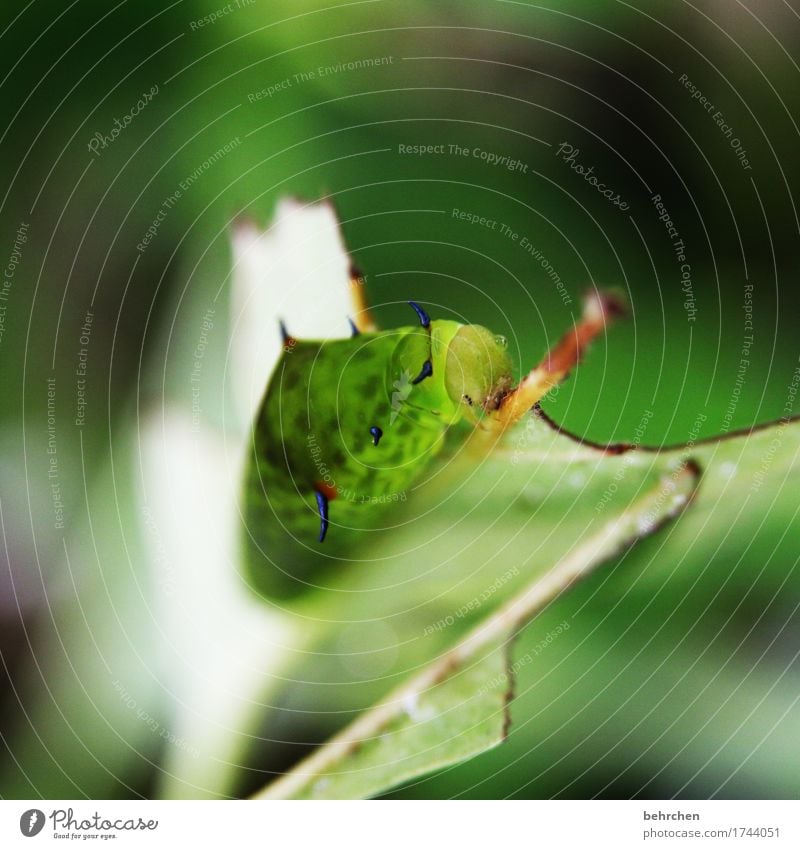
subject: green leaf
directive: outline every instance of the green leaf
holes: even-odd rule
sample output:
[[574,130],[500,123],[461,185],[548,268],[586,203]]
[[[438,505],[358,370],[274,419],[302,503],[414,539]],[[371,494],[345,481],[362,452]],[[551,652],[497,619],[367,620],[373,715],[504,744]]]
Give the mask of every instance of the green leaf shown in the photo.
[[363,715],[261,794],[265,798],[359,798],[375,795],[403,781],[482,752],[503,741],[508,725],[507,703],[510,698],[514,671],[508,662],[508,646],[522,627],[538,612],[605,561],[625,551],[636,540],[653,532],[687,505],[698,479],[695,465],[668,460],[656,486],[601,523],[595,532],[568,550],[559,561],[497,609],[454,646]]
[[353,799],[375,794],[398,783],[476,755],[502,742],[508,722],[507,704],[510,676],[506,639],[499,638],[477,651],[470,661],[444,674],[441,680],[431,683],[432,679],[444,673],[441,663],[431,668],[425,680],[414,680],[413,685],[369,713],[346,734],[326,746],[318,763],[303,766],[271,787],[263,796],[269,798]]
[[[800,422],[785,419],[769,427],[661,453],[633,452],[641,460],[690,455],[703,471],[698,493],[679,521],[632,550],[620,564],[604,571],[535,621],[515,648],[516,658],[526,657],[558,622],[568,621],[571,630],[518,671],[509,742],[467,767],[450,769],[404,790],[403,795],[436,798],[452,796],[549,798],[555,795],[586,799],[586,795],[662,797],[666,789],[686,798],[797,795],[800,748],[800,717],[796,709],[800,680],[795,635],[800,577],[797,542],[800,526],[797,491],[800,483]],[[573,470],[592,468],[592,458],[570,462]]]
[[[510,719],[500,705],[511,697],[514,668],[508,666],[508,648],[521,627],[604,561],[615,560],[604,570],[605,598],[643,596],[654,628],[677,613],[657,597],[680,598],[703,577],[716,599],[719,579],[739,598],[736,582],[750,590],[754,579],[779,587],[787,580],[779,563],[756,564],[759,570],[727,568],[724,578],[709,580],[706,570],[718,551],[745,549],[766,526],[775,538],[797,526],[796,498],[787,497],[800,484],[800,422],[788,419],[748,432],[666,449],[601,450],[552,431],[533,416],[501,449],[485,457],[462,453],[460,462],[444,467],[423,487],[396,532],[381,535],[371,547],[371,568],[345,570],[330,588],[314,615],[327,616],[332,638],[320,648],[336,647],[334,636],[347,623],[391,622],[396,642],[404,646],[403,659],[393,668],[402,683],[387,696],[374,693],[378,685],[365,680],[363,688],[328,686],[336,680],[335,663],[322,651],[312,676],[325,691],[331,713],[357,709],[367,693],[377,695],[377,704],[262,793],[269,798],[310,796],[351,798],[375,795],[405,781],[492,748],[503,740]],[[650,534],[689,503],[691,509],[644,548],[628,549],[632,542]],[[305,695],[294,686],[293,707],[320,705],[320,690],[309,684]],[[612,634],[602,637],[635,657],[643,648]],[[586,669],[594,665],[592,643],[583,639],[578,657]],[[576,711],[595,728],[605,717],[576,706]],[[698,627],[696,605],[690,601],[685,633]],[[523,701],[527,713],[513,717],[528,727],[531,695]],[[585,685],[599,692],[608,686],[591,675]],[[563,674],[547,683],[550,690],[564,680]],[[710,682],[720,680],[711,663]],[[571,606],[584,607],[586,593]],[[520,672],[530,679],[531,666]],[[719,627],[710,619],[711,635]]]

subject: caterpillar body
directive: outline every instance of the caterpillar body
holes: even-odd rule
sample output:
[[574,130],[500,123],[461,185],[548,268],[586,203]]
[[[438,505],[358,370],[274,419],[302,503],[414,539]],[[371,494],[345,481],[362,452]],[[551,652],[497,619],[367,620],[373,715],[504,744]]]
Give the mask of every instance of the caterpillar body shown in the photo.
[[246,519],[251,581],[259,591],[272,597],[289,597],[314,584],[326,557],[335,559],[360,534],[378,526],[391,503],[407,500],[407,493],[442,448],[448,430],[466,414],[480,421],[481,427],[496,435],[525,415],[543,394],[563,379],[591,339],[604,328],[606,317],[618,309],[615,299],[591,295],[586,302],[582,321],[566,334],[539,366],[512,389],[512,365],[502,340],[485,327],[431,319],[414,303],[420,325],[375,333],[358,333],[348,340],[303,341],[284,334],[284,348],[265,395],[253,430],[252,453],[246,480]]
[[[414,323],[397,329],[377,329],[363,297],[362,279],[351,269],[350,301],[361,330],[351,320],[352,337],[332,339],[295,339],[282,324],[283,345],[255,417],[244,479],[244,558],[249,583],[261,594],[274,598],[290,598],[312,587],[327,587],[326,574],[344,563],[376,569],[369,559],[358,560],[355,551],[369,534],[389,530],[397,523],[390,516],[399,501],[412,501],[412,493],[446,443],[453,447],[464,434],[486,453],[554,387],[560,383],[580,359],[588,344],[605,330],[607,321],[622,312],[622,299],[593,289],[584,297],[583,312],[539,364],[514,385],[511,361],[503,339],[484,326],[431,318],[423,307],[413,301]],[[336,222],[331,208],[312,205],[311,219],[326,225],[304,239],[308,250],[329,240]],[[274,279],[293,280],[299,255],[276,236],[270,247],[283,264],[284,274]],[[342,244],[329,245],[334,264],[342,264],[345,280],[349,261]],[[295,204],[278,220],[285,232],[301,208]],[[473,421],[475,429],[452,427],[464,418]],[[399,521],[408,521],[409,513],[401,513]],[[324,269],[330,258],[317,264]]]
[[[291,584],[302,580],[296,568],[309,560],[309,549],[325,541],[325,552],[335,554],[339,546],[332,541],[375,526],[388,505],[407,500],[409,490],[443,446],[448,429],[466,414],[474,416],[497,409],[512,384],[512,366],[504,341],[486,328],[447,320],[431,320],[421,306],[411,303],[418,317],[417,326],[374,333],[356,333],[349,339],[317,341],[297,340],[284,332],[284,347],[263,400],[255,427],[247,485],[250,496],[247,525],[262,562],[289,537],[295,550]],[[262,574],[259,584],[274,595],[277,587]],[[265,573],[281,572],[275,563],[264,563]]]

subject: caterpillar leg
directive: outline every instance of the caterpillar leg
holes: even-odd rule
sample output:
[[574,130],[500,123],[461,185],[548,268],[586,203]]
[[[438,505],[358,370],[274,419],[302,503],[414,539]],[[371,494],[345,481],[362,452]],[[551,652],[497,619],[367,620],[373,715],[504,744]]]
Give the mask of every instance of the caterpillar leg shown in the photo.
[[421,327],[425,329],[429,329],[431,324],[431,319],[427,313],[420,305],[413,301],[409,301],[408,304],[413,308],[419,319]]
[[548,391],[563,381],[579,362],[591,341],[604,332],[609,322],[624,313],[623,301],[617,296],[593,290],[585,295],[582,317],[572,330],[568,331],[538,365],[513,389],[502,398],[497,408],[486,417],[488,428],[496,434],[501,433],[518,421],[536,405]]
[[315,493],[320,520],[320,530],[318,540],[320,543],[324,542],[327,532],[329,524],[329,499],[324,493],[319,490],[315,490]]
[[295,347],[297,341],[288,330],[286,325],[283,319],[279,319],[279,329],[284,351],[288,351]]
[[417,385],[423,381],[423,380],[432,376],[433,372],[432,364],[430,358],[424,362],[420,372],[411,382],[412,385]]
[[[429,340],[431,332],[431,320],[428,314],[420,305],[413,301],[407,302],[414,310],[419,320],[421,327],[428,332]],[[423,363],[420,373],[411,382],[412,385],[416,385],[433,375],[433,366],[430,357]]]

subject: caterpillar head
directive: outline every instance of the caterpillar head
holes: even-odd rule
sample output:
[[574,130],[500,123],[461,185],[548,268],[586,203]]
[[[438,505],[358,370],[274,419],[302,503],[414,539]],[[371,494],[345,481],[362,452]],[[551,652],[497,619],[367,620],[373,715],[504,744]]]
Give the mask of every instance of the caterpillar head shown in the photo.
[[506,349],[505,340],[481,325],[461,325],[448,345],[444,371],[445,386],[449,397],[453,402],[488,411],[495,410],[512,385],[512,374],[511,361]]
[[425,409],[452,421],[459,419],[468,408],[474,412],[494,410],[512,385],[512,366],[503,340],[484,327],[477,325],[464,325],[453,321],[439,320],[429,321],[425,314],[420,327],[405,333],[398,344],[392,364],[394,400],[403,395],[414,409]]

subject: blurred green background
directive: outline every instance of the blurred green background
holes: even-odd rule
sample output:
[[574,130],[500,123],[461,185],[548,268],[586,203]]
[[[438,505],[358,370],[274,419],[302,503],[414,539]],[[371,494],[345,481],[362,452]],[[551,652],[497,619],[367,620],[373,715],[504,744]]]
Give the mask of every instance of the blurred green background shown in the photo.
[[[64,573],[65,534],[92,519],[88,494],[114,461],[114,450],[150,404],[191,402],[185,366],[202,315],[217,292],[225,303],[231,221],[246,215],[266,226],[278,197],[333,198],[380,322],[390,327],[408,322],[406,299],[423,300],[433,312],[487,325],[505,336],[520,371],[531,366],[579,313],[581,292],[591,286],[625,289],[632,312],[545,407],[560,423],[597,441],[632,439],[644,413],[652,412],[643,441],[656,446],[748,427],[786,414],[787,389],[798,362],[798,150],[800,16],[781,0],[741,4],[718,2],[420,2],[203,2],[103,4],[83,1],[60,7],[39,3],[0,12],[4,56],[0,260],[14,265],[0,346],[3,554],[0,646],[2,653],[3,796],[154,794],[159,741],[140,745],[114,733],[104,755],[93,754],[68,710],[36,675],[42,646],[83,625],[75,574],[105,575],[137,561],[119,465],[106,509],[119,538],[90,563]],[[664,773],[646,756],[648,736],[624,738],[627,719],[605,739],[566,728],[543,744],[529,725],[501,749],[400,792],[403,796],[706,795],[719,785],[718,775],[694,780],[697,762],[680,758]],[[58,460],[67,530],[55,526],[48,452],[47,378],[56,379]],[[744,770],[720,795],[797,795],[797,777],[784,770],[760,776]],[[784,582],[770,628],[780,629],[788,651],[800,632],[794,608],[798,581]],[[93,630],[91,639],[135,645],[137,663],[158,650],[158,635],[131,638],[124,615],[111,634]],[[553,690],[523,714],[550,710],[554,725],[564,708],[555,699],[576,674],[576,657],[548,679]],[[570,166],[558,149],[580,151],[575,157],[628,205],[620,210]],[[738,610],[732,642],[750,635],[764,603],[755,591]],[[85,423],[75,426],[80,348],[88,346]],[[662,631],[645,667],[682,637],[687,623],[678,617]],[[604,622],[608,643],[637,612],[633,603]],[[219,335],[207,360],[208,370],[222,370],[226,343]],[[56,745],[35,740],[40,722],[61,724]],[[793,574],[788,550],[774,560],[775,574]],[[456,210],[497,222],[494,228],[458,219]],[[751,556],[756,564],[772,554],[769,538]],[[90,345],[80,342],[88,311],[92,314]],[[486,161],[481,152],[516,163],[513,169]],[[435,147],[425,156],[402,151],[421,144]],[[675,238],[658,216],[665,208],[675,226]],[[674,704],[653,707],[663,724]],[[152,99],[132,116],[145,91]],[[719,668],[710,653],[708,678]]]

